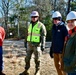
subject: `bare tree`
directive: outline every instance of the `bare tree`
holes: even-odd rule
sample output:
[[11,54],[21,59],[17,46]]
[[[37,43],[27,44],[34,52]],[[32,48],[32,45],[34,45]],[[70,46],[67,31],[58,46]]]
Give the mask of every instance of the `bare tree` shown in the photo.
[[17,8],[22,6],[22,3],[21,2],[25,1],[23,0],[15,0],[17,1],[13,0],[0,0],[1,4],[0,2],[1,12],[3,15],[2,17],[4,17],[5,28],[7,29],[8,27],[7,28],[8,20],[8,16],[10,13],[8,12],[14,8],[16,8],[17,10]]
[[70,9],[70,4],[71,0],[68,0],[68,4],[67,15],[69,13]]
[[52,8],[53,11],[60,11],[62,15],[66,16],[64,15],[66,15],[66,11],[67,3],[65,0],[50,0],[50,1]]
[[10,6],[11,5],[12,6],[10,2],[13,0],[0,0],[1,4],[0,3],[1,11],[3,15],[2,17],[4,17],[5,28],[7,29],[8,28],[7,25],[8,21],[8,17]]
[[57,0],[50,0],[51,6],[52,6],[52,10],[56,11],[54,10],[56,10],[56,6]]
[[40,19],[41,21],[43,16],[44,17],[48,15],[49,15],[50,11],[51,11],[51,7],[50,0],[33,0],[33,1],[35,5],[34,10],[35,10],[39,11],[40,15]]

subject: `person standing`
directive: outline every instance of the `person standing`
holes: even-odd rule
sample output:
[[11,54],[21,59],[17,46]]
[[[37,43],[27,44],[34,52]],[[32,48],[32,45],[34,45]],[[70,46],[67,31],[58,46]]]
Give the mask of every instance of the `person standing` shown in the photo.
[[52,16],[53,21],[52,34],[52,48],[53,52],[54,62],[58,75],[65,75],[65,73],[63,71],[63,59],[62,61],[63,49],[65,37],[68,35],[68,32],[65,26],[64,22],[62,22],[62,17],[59,11],[55,11]]
[[68,75],[76,75],[76,12],[74,11],[70,11],[67,16],[66,18],[67,24],[68,29],[69,27],[68,34],[65,46],[64,51],[63,62],[64,60],[64,70],[67,74]]
[[6,75],[2,72],[3,70],[3,57],[2,54],[3,56],[3,51],[2,47],[5,36],[5,32],[4,28],[0,26],[0,75]]
[[32,11],[31,16],[30,14],[31,18],[31,22],[29,26],[28,25],[28,30],[27,43],[28,43],[27,48],[27,54],[25,59],[25,63],[26,63],[24,72],[20,73],[20,75],[28,75],[29,73],[28,74],[28,70],[30,67],[30,61],[32,53],[34,53],[35,57],[35,75],[40,72],[40,59],[42,52],[45,48],[46,32],[46,28],[45,28],[44,24],[39,21],[39,13],[36,11]]

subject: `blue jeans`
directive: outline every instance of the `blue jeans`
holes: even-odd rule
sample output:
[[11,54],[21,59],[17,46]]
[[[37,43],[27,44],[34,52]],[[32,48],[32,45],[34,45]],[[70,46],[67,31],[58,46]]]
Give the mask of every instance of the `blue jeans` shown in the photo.
[[68,75],[76,75],[76,73],[68,73]]
[[3,69],[3,56],[2,58],[3,53],[2,46],[0,46],[0,71],[4,70]]

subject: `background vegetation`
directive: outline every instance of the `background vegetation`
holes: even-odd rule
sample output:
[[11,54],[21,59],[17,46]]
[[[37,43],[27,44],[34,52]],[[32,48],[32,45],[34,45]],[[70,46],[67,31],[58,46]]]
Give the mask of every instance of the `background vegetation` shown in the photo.
[[[3,19],[0,23],[5,29],[6,31],[6,38],[17,38],[24,39],[26,34],[25,33],[28,25],[30,21],[30,15],[31,11],[36,10],[39,12],[40,16],[40,21],[43,22],[46,27],[47,31],[47,41],[51,41],[51,33],[52,23],[52,19],[51,17],[54,11],[58,11],[62,14],[64,21],[66,17],[66,16],[69,12],[69,11],[73,10],[76,11],[76,0],[0,0],[0,12],[2,16],[1,19],[3,18]],[[12,33],[12,35],[9,34]]]

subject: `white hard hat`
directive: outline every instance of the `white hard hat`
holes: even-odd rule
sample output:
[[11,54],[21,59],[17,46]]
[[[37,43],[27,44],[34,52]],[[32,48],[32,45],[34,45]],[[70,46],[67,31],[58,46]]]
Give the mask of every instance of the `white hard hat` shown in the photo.
[[76,19],[76,12],[74,11],[70,11],[72,12],[69,12],[67,16],[66,21]]
[[31,16],[30,14],[31,18],[33,16],[39,16],[39,13],[36,11],[32,11]]
[[59,11],[57,11],[53,13],[52,18],[55,18],[62,17]]

